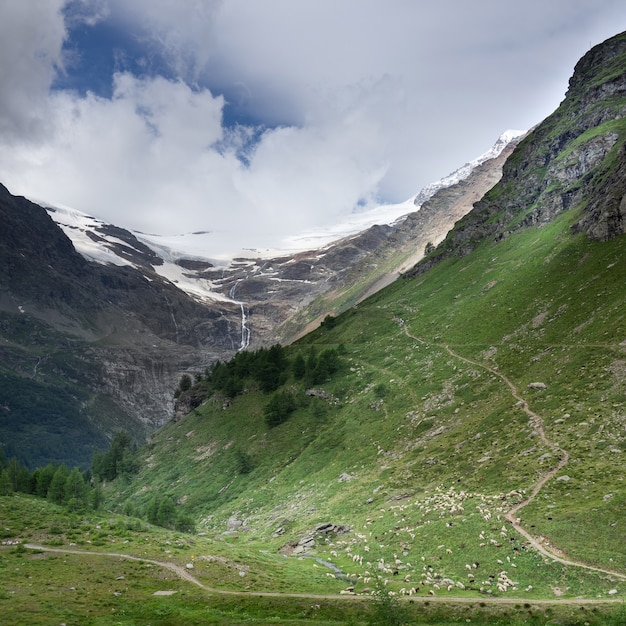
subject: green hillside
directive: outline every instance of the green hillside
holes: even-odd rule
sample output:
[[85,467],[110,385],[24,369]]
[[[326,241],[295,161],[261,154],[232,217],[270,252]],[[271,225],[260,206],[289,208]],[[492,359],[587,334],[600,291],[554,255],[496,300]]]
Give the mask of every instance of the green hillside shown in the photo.
[[312,583],[331,576],[337,590],[368,594],[377,581],[399,595],[541,599],[623,599],[626,592],[626,543],[623,529],[626,377],[626,258],[623,197],[626,186],[626,74],[626,35],[620,35],[594,48],[578,63],[563,105],[522,141],[505,164],[502,180],[459,222],[440,246],[402,279],[285,349],[244,355],[203,374],[178,399],[194,409],[185,417],[160,429],[143,450],[138,475],[113,483],[108,490],[110,507],[145,516],[165,500],[175,502],[178,515],[195,521],[197,531],[224,541],[237,541],[244,555],[264,551],[293,558],[309,557]]
[[[248,377],[245,390],[227,403],[217,391],[185,418],[160,430],[145,449],[141,472],[129,483],[114,485],[113,502],[142,512],[154,496],[169,495],[197,521],[197,530],[256,549],[291,552],[296,543],[325,523],[351,527],[347,534],[317,534],[313,554],[360,578],[356,588],[371,587],[364,572],[385,573],[398,590],[417,583],[423,596],[438,583],[423,584],[429,565],[453,582],[456,596],[463,581],[467,593],[507,593],[524,598],[606,596],[614,587],[623,598],[626,555],[621,527],[626,490],[623,486],[625,355],[624,285],[626,277],[623,236],[601,244],[568,232],[575,215],[570,211],[546,227],[521,230],[498,244],[486,242],[465,258],[444,261],[421,277],[400,281],[286,350],[289,359],[339,348],[340,368],[327,383],[315,385],[317,398],[304,395],[306,384],[291,377],[281,386],[298,398],[298,408],[280,426],[267,427],[263,409],[272,397]],[[568,462],[518,514],[525,530],[553,545],[564,558],[612,571],[610,576],[541,556],[505,519],[505,513],[531,493],[536,483],[568,453]],[[546,442],[541,442],[534,424],[499,373],[507,378],[544,424]],[[493,583],[503,570],[516,585],[499,592]],[[472,581],[465,568],[480,562]],[[529,388],[539,381],[546,389]]]
[[[626,451],[626,131],[626,37],[624,33],[592,49],[577,65],[564,104],[520,143],[504,166],[502,179],[454,228],[443,243],[401,279],[291,345],[243,353],[182,380],[177,392],[180,417],[164,426],[122,468],[104,454],[97,462],[118,477],[104,486],[108,521],[66,519],[54,533],[30,505],[15,511],[17,497],[3,499],[7,535],[72,550],[72,543],[117,559],[120,542],[128,557],[168,571],[195,588],[186,604],[179,595],[161,620],[153,598],[141,614],[139,590],[155,588],[154,574],[129,570],[128,613],[170,625],[187,610],[189,623],[203,623],[199,608],[208,596],[205,619],[224,624],[255,623],[400,624],[405,623],[624,624],[626,593],[626,554],[624,458]],[[102,578],[89,582],[101,594]]]

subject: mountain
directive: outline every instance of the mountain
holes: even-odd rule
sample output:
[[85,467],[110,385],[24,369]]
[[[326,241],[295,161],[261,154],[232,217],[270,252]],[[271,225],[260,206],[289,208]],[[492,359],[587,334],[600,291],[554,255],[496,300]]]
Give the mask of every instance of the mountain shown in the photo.
[[521,227],[548,224],[562,213],[572,209],[578,210],[580,216],[571,227],[574,232],[583,232],[594,240],[605,241],[626,232],[624,189],[626,177],[622,144],[625,87],[623,77],[623,38],[619,36],[590,51],[580,60],[570,81],[565,100],[559,108],[523,140],[513,156],[505,164],[501,183],[483,198],[469,215],[458,223],[448,236],[445,244],[431,256],[429,262],[420,265],[416,272],[422,272],[440,259],[469,253],[485,239],[504,239]]
[[[134,233],[70,208],[37,205],[0,188],[0,216],[5,227],[0,238],[0,257],[4,266],[0,278],[0,316],[2,327],[0,381],[5,417],[0,427],[0,436],[7,456],[16,456],[33,466],[52,461],[87,465],[95,448],[104,448],[118,430],[126,430],[139,442],[174,415],[174,391],[183,373],[198,374],[218,359],[228,359],[239,349],[291,340],[317,319],[340,312],[397,274],[403,266],[421,256],[427,241],[439,241],[459,216],[499,178],[503,160],[517,140],[505,135],[492,150],[430,190],[434,200],[417,208],[413,200],[366,217],[370,220],[392,214],[392,224],[376,225],[317,249],[273,258],[236,259],[229,263],[197,254],[201,233],[190,236],[179,251],[165,243],[164,238]],[[435,187],[451,197],[434,205]],[[195,254],[185,253],[185,247],[196,248]],[[399,219],[396,214],[413,211]]]
[[127,266],[121,267],[90,262],[80,255],[42,207],[12,195],[0,186],[0,217],[3,227],[0,239],[0,322],[2,330],[0,348],[0,378],[2,405],[1,439],[7,455],[15,455],[33,465],[53,460],[87,464],[95,446],[103,447],[117,430],[128,430],[138,441],[172,416],[173,392],[183,370],[208,364],[239,345],[241,310],[231,303],[218,302],[209,310],[157,274]]
[[302,240],[299,245],[318,244],[309,250],[288,251],[228,260],[212,258],[203,233],[172,237],[132,233],[75,210],[58,207],[47,207],[48,212],[85,258],[99,263],[133,267],[149,276],[156,273],[208,307],[215,301],[226,302],[241,307],[246,318],[246,329],[240,347],[290,341],[313,323],[319,323],[327,313],[337,314],[392,280],[422,257],[427,244],[439,243],[458,219],[499,180],[503,163],[519,141],[522,133],[508,130],[496,142],[490,150],[441,180],[429,185],[403,204],[379,207],[336,226],[333,233],[318,233]]
[[[379,575],[395,593],[472,598],[513,596],[533,613],[536,599],[624,598],[626,575],[623,512],[626,501],[622,459],[626,449],[626,321],[624,303],[626,252],[624,227],[626,147],[626,36],[625,32],[590,50],[577,65],[561,106],[521,141],[504,164],[502,178],[425,258],[396,281],[281,350],[240,353],[231,362],[212,369],[183,394],[194,398],[194,410],[157,431],[139,454],[138,475],[108,486],[109,506],[141,516],[165,498],[196,521],[197,528],[218,544],[235,544],[240,563],[257,563],[261,553],[310,558],[299,567],[319,583],[328,573],[346,593],[366,593]],[[266,578],[248,580],[247,591],[269,590]]]
[[352,237],[345,238],[330,248],[329,259],[345,257],[351,258],[326,285],[326,290],[276,329],[276,339],[287,342],[316,326],[328,314],[339,314],[392,282],[425,256],[426,252],[442,241],[457,221],[471,210],[473,205],[500,180],[503,165],[521,138],[520,133],[510,131],[503,134],[489,151],[450,175],[422,190],[411,202],[414,209],[388,225],[375,225]]

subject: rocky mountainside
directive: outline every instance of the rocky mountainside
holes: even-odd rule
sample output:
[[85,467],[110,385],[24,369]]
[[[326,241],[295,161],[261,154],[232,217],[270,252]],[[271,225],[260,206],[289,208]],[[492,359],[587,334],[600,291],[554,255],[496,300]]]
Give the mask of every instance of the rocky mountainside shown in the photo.
[[103,445],[116,430],[125,429],[139,439],[172,416],[173,391],[183,371],[208,364],[239,345],[241,310],[232,304],[216,302],[210,310],[155,273],[142,273],[133,267],[105,265],[86,261],[43,209],[25,199],[12,196],[4,187],[0,187],[0,328],[0,395],[3,413],[0,435],[5,452],[35,463],[54,459],[88,463],[95,445]]
[[547,224],[560,214],[571,209],[577,211],[578,218],[572,229],[599,241],[605,241],[626,232],[626,149],[623,142],[626,108],[626,37],[621,34],[591,49],[576,65],[565,99],[559,108],[522,141],[504,167],[502,181],[476,205],[475,209],[456,225],[442,245],[413,270],[420,274],[442,259],[469,253],[485,240],[506,238],[518,229],[533,225]]
[[472,210],[473,205],[500,180],[504,163],[520,140],[521,136],[507,137],[505,144],[496,143],[497,150],[488,157],[467,165],[454,174],[417,195],[414,201],[417,208],[390,226],[374,226],[354,237],[338,242],[331,247],[330,259],[346,256],[351,260],[336,268],[333,278],[324,285],[325,291],[307,304],[274,332],[279,340],[286,342],[314,327],[328,314],[338,314],[388,285],[425,256],[426,252],[440,243],[458,220]]
[[0,218],[4,226],[0,238],[1,385],[5,420],[0,428],[0,436],[7,455],[16,455],[34,465],[53,460],[87,464],[95,447],[103,447],[117,430],[128,430],[138,441],[173,416],[173,393],[183,372],[197,373],[218,359],[230,358],[238,349],[289,341],[328,314],[336,314],[393,280],[401,270],[422,256],[427,243],[440,241],[447,231],[500,176],[502,164],[514,145],[514,141],[459,171],[420,197],[433,197],[396,223],[378,225],[317,250],[271,259],[238,259],[224,267],[202,258],[164,258],[158,251],[129,231],[74,211],[37,205],[0,188]]
[[[245,322],[240,343],[230,346],[230,351],[244,347],[266,345],[276,342],[287,343],[317,324],[328,314],[336,315],[392,281],[423,257],[426,247],[439,243],[457,220],[471,210],[473,204],[500,179],[503,164],[520,138],[520,132],[506,131],[489,151],[441,180],[426,187],[412,199],[394,208],[395,217],[386,217],[383,206],[377,224],[319,248],[267,258],[258,257],[236,258],[230,263],[213,259],[207,249],[202,256],[186,252],[185,243],[179,243],[181,250],[173,250],[162,243],[159,237],[132,233],[76,211],[50,207],[48,211],[83,255],[104,264],[128,265],[149,276],[158,274],[209,308],[217,301],[228,302],[241,309]],[[198,242],[189,246],[197,250]]]

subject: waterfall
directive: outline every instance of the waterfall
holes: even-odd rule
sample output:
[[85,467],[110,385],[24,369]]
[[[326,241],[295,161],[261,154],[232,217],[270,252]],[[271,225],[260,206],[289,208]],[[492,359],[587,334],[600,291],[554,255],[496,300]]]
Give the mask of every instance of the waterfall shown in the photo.
[[[239,302],[241,310],[241,344],[239,350],[244,350],[249,346],[250,342],[251,331],[247,325],[247,317],[244,302]],[[237,302],[235,299],[235,294],[237,286],[240,281],[237,280],[230,290],[229,294],[231,299]]]
[[240,350],[245,350],[249,345],[251,332],[247,325],[247,316],[245,310],[245,305],[240,302],[242,320],[241,323],[241,343]]

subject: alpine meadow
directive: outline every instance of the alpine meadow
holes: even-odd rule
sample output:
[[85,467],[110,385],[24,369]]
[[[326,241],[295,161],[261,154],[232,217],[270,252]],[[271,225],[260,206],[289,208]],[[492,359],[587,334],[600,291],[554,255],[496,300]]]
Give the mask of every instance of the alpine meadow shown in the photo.
[[424,258],[392,283],[359,303],[346,300],[342,311],[328,303],[323,323],[291,343],[242,348],[230,359],[190,366],[175,391],[176,415],[136,448],[129,437],[116,439],[118,446],[95,454],[85,477],[83,501],[38,497],[34,478],[19,482],[6,459],[1,487],[0,620],[13,624],[346,624],[626,624],[626,478],[626,36],[624,32],[592,48],[576,65],[566,97],[557,110],[523,137],[505,162],[501,178]]

